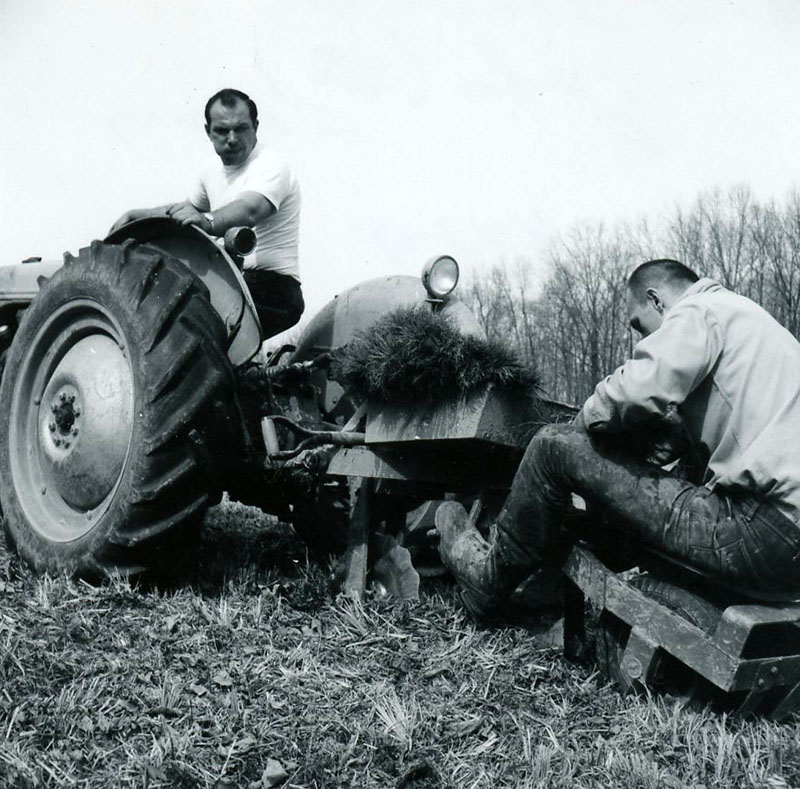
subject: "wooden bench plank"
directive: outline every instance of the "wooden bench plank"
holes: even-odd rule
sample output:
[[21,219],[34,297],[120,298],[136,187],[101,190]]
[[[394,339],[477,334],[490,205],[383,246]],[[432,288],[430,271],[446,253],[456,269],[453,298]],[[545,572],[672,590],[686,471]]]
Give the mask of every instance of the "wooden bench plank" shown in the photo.
[[350,492],[350,517],[348,527],[348,547],[345,561],[346,571],[344,586],[345,593],[362,600],[366,590],[366,583],[369,537],[370,508],[374,484],[373,480],[366,478],[352,478]]
[[584,592],[589,598],[597,602],[624,622],[646,634],[650,640],[723,690],[729,690],[738,665],[738,659],[720,648],[701,630],[676,613],[631,586],[603,565],[592,553],[582,546],[575,546],[564,567],[564,571]]

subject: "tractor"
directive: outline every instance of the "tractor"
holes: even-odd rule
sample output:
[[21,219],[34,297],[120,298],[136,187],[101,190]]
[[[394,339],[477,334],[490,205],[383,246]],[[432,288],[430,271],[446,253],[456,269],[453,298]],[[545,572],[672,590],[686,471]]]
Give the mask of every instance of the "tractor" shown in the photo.
[[506,487],[535,424],[545,419],[540,401],[487,386],[438,411],[435,403],[374,406],[357,400],[329,375],[333,354],[394,308],[414,308],[442,317],[468,337],[483,334],[472,312],[454,296],[459,265],[447,255],[431,258],[420,277],[390,276],[369,280],[338,295],[309,322],[296,344],[279,348],[265,361],[253,361],[265,339],[239,266],[254,242],[249,228],[231,229],[221,244],[198,229],[158,218],[136,221],[58,263],[34,259],[0,269],[0,351],[3,367],[0,427],[0,490],[7,541],[34,570],[98,577],[114,571],[132,575],[147,570],[156,549],[179,533],[190,540],[192,528],[222,493],[290,522],[315,554],[328,554],[346,549],[355,499],[367,497],[386,537],[396,539],[412,511],[446,495],[490,498]]
[[[438,502],[454,498],[466,504],[479,528],[498,512],[530,437],[544,424],[571,419],[575,408],[546,399],[509,365],[496,369],[482,362],[496,357],[474,315],[456,296],[458,263],[446,254],[427,261],[421,277],[389,276],[366,281],[339,294],[309,322],[296,342],[255,361],[265,338],[239,267],[255,241],[249,228],[230,229],[221,244],[197,228],[160,218],[135,221],[59,262],[32,259],[0,269],[0,497],[7,543],[35,570],[98,578],[116,572],[132,575],[146,571],[160,550],[192,538],[204,512],[226,494],[289,522],[314,554],[344,553],[343,588],[361,596],[370,582],[395,597],[412,598],[437,557],[427,537]],[[739,598],[730,606],[665,559],[637,549],[625,554],[607,530],[580,528],[564,568],[565,649],[573,657],[585,653],[584,612],[588,604],[599,610],[598,658],[607,676],[626,689],[680,685],[688,696],[704,685],[738,697],[746,710],[789,714],[800,698],[800,606]],[[353,385],[359,374],[346,350],[367,340],[366,355],[382,353],[390,339],[418,320],[423,349],[436,343],[442,327],[476,349],[482,361],[473,380],[452,386],[444,373],[432,384],[410,360],[383,359],[389,377],[400,378],[397,397]],[[458,369],[462,347],[458,343],[436,368]],[[424,398],[404,384],[418,375],[428,381]],[[390,327],[385,316],[400,316]]]

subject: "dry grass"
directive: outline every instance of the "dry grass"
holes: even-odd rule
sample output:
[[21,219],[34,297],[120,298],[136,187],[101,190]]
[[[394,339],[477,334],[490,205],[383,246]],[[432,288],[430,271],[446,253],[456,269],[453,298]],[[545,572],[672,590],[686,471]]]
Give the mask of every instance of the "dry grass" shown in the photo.
[[296,787],[691,787],[787,787],[800,785],[799,725],[741,721],[683,709],[668,700],[624,698],[600,682],[590,666],[571,666],[536,633],[517,628],[479,631],[466,621],[447,585],[423,587],[423,600],[405,605],[372,598],[364,604],[330,598],[325,570],[308,562],[288,529],[247,508],[225,503],[207,517],[198,554],[189,561],[178,582],[136,589],[120,579],[98,589],[60,579],[31,577],[0,552],[0,785],[7,787]]

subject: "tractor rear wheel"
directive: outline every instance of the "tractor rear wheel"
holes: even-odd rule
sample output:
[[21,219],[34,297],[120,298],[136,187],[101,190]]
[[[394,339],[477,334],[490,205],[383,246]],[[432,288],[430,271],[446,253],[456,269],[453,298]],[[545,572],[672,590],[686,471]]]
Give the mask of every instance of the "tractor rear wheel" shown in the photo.
[[215,469],[236,440],[234,376],[225,351],[225,332],[204,285],[177,259],[140,243],[129,241],[117,246],[95,242],[76,257],[65,255],[65,265],[45,283],[27,311],[10,349],[0,391],[0,492],[8,537],[23,559],[38,571],[55,571],[84,576],[140,572],[152,562],[155,547],[219,499],[221,492]]

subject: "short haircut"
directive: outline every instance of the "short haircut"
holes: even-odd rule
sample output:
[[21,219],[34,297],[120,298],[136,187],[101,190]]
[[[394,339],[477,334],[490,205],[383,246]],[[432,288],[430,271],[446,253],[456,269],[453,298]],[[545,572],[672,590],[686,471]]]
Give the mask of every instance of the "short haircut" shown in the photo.
[[210,126],[210,110],[213,104],[218,101],[224,106],[230,109],[234,107],[239,101],[244,102],[247,106],[253,126],[256,127],[258,123],[258,111],[255,102],[244,92],[231,88],[227,88],[219,91],[212,96],[206,103],[204,112],[206,123],[206,127]]
[[666,284],[671,286],[684,285],[689,286],[700,278],[693,270],[677,260],[666,258],[661,258],[647,261],[639,265],[632,273],[628,279],[628,287],[637,300],[643,300],[647,288]]

